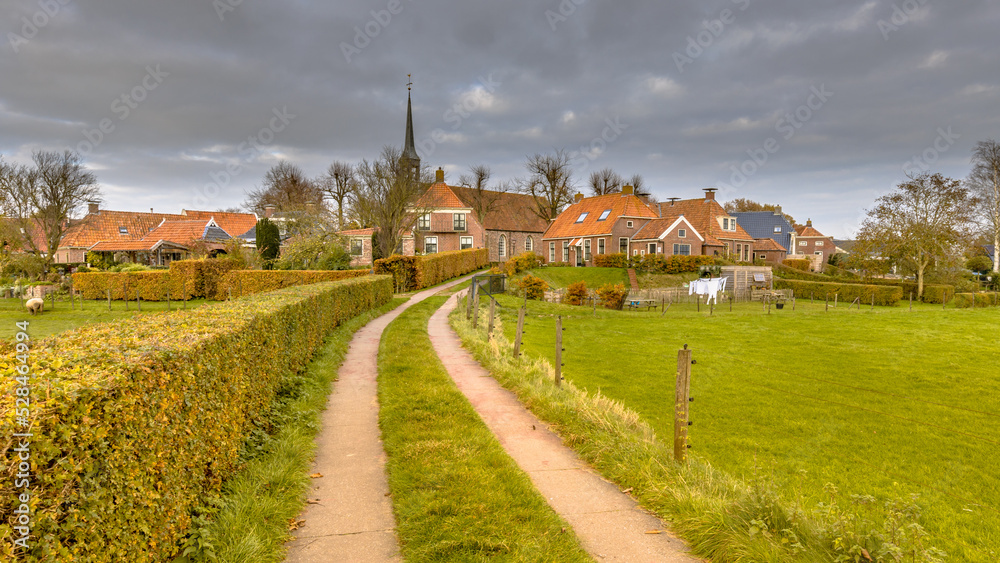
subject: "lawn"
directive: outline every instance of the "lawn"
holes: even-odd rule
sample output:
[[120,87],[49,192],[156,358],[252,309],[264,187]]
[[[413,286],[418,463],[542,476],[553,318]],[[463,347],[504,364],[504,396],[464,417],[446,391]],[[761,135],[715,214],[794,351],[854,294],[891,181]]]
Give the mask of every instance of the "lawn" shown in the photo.
[[[555,314],[564,315],[564,376],[578,386],[621,401],[653,426],[662,441],[672,439],[676,351],[687,343],[694,351],[691,454],[734,476],[774,483],[782,497],[811,508],[835,500],[842,506],[851,504],[853,495],[871,495],[878,507],[889,499],[916,500],[929,544],[945,550],[953,561],[994,562],[1000,552],[1000,490],[995,469],[1000,461],[1000,382],[996,368],[999,309],[959,310],[925,306],[848,310],[842,306],[827,313],[822,304],[799,301],[795,310],[763,312],[759,305],[737,304],[733,314],[726,307],[698,314],[692,305],[675,305],[662,318],[658,312],[598,312],[530,301],[524,348],[528,354],[553,360]],[[505,333],[512,338],[515,308],[520,301],[501,297]]]
[[[46,300],[45,311],[33,316],[22,306],[20,299],[4,298],[0,300],[0,339],[12,339],[17,331],[14,323],[26,320],[30,322],[29,334],[35,339],[63,332],[86,324],[105,322],[134,315],[165,311],[168,307],[166,302],[142,302],[140,313],[135,302],[129,302],[127,311],[124,301],[112,301],[110,312],[106,300],[76,300],[72,308],[69,301],[58,301],[54,310],[50,308],[50,302]],[[204,299],[188,300],[186,307],[191,308],[207,303]],[[172,311],[183,308],[185,303],[173,300],[170,304]]]
[[626,270],[619,268],[578,267],[546,267],[529,270],[532,274],[541,278],[553,289],[564,288],[575,282],[584,281],[589,289],[594,289],[607,284],[629,284]]

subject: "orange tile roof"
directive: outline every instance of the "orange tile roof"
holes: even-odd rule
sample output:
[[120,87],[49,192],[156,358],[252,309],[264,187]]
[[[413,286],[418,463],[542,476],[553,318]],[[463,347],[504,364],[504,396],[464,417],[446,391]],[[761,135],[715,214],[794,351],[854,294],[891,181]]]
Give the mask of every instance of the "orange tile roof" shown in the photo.
[[463,203],[447,184],[440,182],[432,185],[418,200],[414,207],[421,209],[459,209],[469,207]]
[[[657,212],[636,196],[616,193],[583,199],[571,205],[554,220],[545,232],[543,238],[548,239],[600,235],[610,233],[615,222],[622,217],[645,218],[658,218]],[[611,210],[604,221],[597,221],[605,210]],[[576,222],[583,212],[588,214],[582,222]]]
[[95,251],[102,251],[106,252],[117,251],[149,251],[156,245],[158,241],[154,240],[147,241],[142,240],[138,241],[108,241],[98,242],[89,249]]
[[238,213],[207,211],[187,210],[182,210],[182,215],[189,219],[214,219],[215,223],[231,237],[237,237],[247,232],[256,226],[257,218],[253,213]]
[[661,204],[663,214],[683,215],[699,232],[706,239],[705,244],[711,246],[725,246],[724,240],[732,240],[752,242],[754,239],[737,223],[737,231],[723,231],[716,218],[721,217],[727,217],[731,215],[716,201],[702,198],[676,201],[673,205]]
[[[88,248],[101,241],[112,241],[116,242],[140,240],[165,219],[170,220],[182,220],[187,218],[182,215],[158,213],[101,210],[88,214],[82,219],[73,223],[67,230],[60,243],[60,247],[79,247]],[[120,231],[122,227],[126,228],[124,233]]]
[[[26,230],[31,232],[20,234],[20,222],[13,218],[0,218],[0,220],[4,223],[0,231],[11,234],[12,238],[17,235],[29,235],[38,250],[43,253],[48,253],[48,247],[45,232],[40,222],[36,219],[32,220],[30,227]],[[22,240],[21,248],[11,247],[7,249],[14,252],[32,252],[31,246],[27,240]],[[7,240],[8,244],[13,241]]]
[[755,251],[777,251],[786,252],[788,250],[771,238],[764,238],[762,239],[755,239],[753,247]]
[[[644,225],[633,235],[632,240],[650,240],[657,239],[662,234],[682,216],[678,215],[665,215],[664,217],[652,220]],[[688,224],[681,223],[680,229],[689,227],[694,230],[694,234],[700,238],[701,234],[697,232],[697,228],[690,224],[686,217],[684,219]]]
[[344,236],[372,236],[376,230],[373,228],[366,228],[364,229],[353,229],[340,231],[336,233]]
[[[543,233],[549,224],[536,213],[537,205],[533,196],[525,194],[484,190],[484,195],[489,198],[496,198],[484,219],[484,228],[488,230],[530,232]],[[450,188],[466,207],[475,209],[476,205],[477,191],[471,188],[450,186]]]
[[805,226],[797,225],[795,227],[798,236],[805,237],[816,237],[825,238],[825,235],[824,235],[810,225]]
[[185,245],[202,238],[210,219],[202,219],[200,220],[166,221],[149,232],[143,239],[145,241],[154,241],[163,240]]

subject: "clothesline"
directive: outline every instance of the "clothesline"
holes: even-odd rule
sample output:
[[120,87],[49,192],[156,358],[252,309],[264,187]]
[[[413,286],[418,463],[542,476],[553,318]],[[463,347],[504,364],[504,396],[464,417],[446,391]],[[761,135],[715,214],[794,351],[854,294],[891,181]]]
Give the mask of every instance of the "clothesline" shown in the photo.
[[717,304],[717,294],[721,291],[725,291],[727,278],[721,277],[719,278],[703,278],[690,282],[689,289],[689,295],[693,294],[702,295],[707,295],[706,303],[712,302]]

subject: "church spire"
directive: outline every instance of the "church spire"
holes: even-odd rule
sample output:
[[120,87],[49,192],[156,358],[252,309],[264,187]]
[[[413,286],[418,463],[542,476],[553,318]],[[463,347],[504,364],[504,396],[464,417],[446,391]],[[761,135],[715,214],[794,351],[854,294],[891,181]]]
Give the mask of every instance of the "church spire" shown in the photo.
[[[412,106],[410,93],[412,86],[412,79],[407,83],[408,95],[406,127],[404,146],[401,158],[406,169],[410,170],[415,180],[419,179],[420,171],[420,159],[415,148],[412,117]],[[412,76],[408,74],[408,79]]]

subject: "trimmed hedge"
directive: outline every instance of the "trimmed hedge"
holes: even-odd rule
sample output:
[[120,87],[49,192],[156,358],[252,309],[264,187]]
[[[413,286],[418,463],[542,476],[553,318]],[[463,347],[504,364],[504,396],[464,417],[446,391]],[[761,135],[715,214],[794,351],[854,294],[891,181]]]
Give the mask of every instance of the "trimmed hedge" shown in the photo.
[[807,295],[812,294],[821,299],[825,299],[828,293],[831,297],[837,293],[841,302],[851,303],[859,297],[862,304],[871,304],[874,295],[876,305],[885,306],[895,306],[903,296],[903,291],[901,287],[823,282],[813,282],[796,280],[774,279],[774,289],[792,289],[797,297],[802,298]]
[[595,267],[633,268],[639,272],[644,272],[664,274],[672,274],[692,272],[697,272],[700,266],[714,264],[714,257],[697,255],[693,256],[666,256],[659,254],[651,254],[629,257],[622,253],[599,255],[594,255],[594,263]]
[[185,289],[188,298],[212,298],[218,294],[218,285],[222,277],[230,271],[240,269],[240,264],[234,260],[226,259],[205,259],[203,260],[184,260],[171,262],[170,271],[179,294],[181,289]]
[[[936,285],[924,284],[924,293],[920,300],[925,303],[940,304],[947,303],[953,299],[955,295],[955,287],[951,285],[935,284]],[[901,287],[906,297],[911,293],[917,298],[918,292],[918,284],[914,281],[878,279],[869,279],[864,281],[865,284],[874,285],[894,286]]]
[[481,269],[489,263],[489,249],[469,249],[465,250],[438,253],[424,256],[406,256],[396,255],[374,261],[374,273],[392,275],[397,292],[419,289],[432,286],[465,274]]
[[809,272],[811,267],[811,263],[809,260],[801,259],[784,259],[781,264],[788,267],[805,272]]
[[[391,278],[378,276],[298,287],[194,309],[87,326],[30,344],[31,443],[30,450],[33,527],[30,547],[20,561],[156,562],[174,559],[192,522],[192,510],[220,491],[223,481],[237,470],[238,455],[247,437],[263,420],[264,412],[288,375],[303,369],[328,332],[344,320],[391,300]],[[3,379],[0,383],[0,433],[9,441],[14,433],[26,431],[14,420],[16,361],[11,343],[0,344]],[[0,511],[4,525],[11,525],[16,501],[14,488],[16,464],[7,464],[0,476]],[[0,555],[10,555],[11,528],[0,525]]]
[[995,293],[959,293],[954,296],[956,308],[973,308],[971,307],[981,308],[997,306],[1000,301],[1000,297]]
[[156,271],[126,272],[119,273],[99,272],[77,273],[72,275],[74,289],[81,292],[85,299],[102,299],[107,297],[107,291],[111,290],[111,298],[117,300],[135,300],[137,292],[142,301],[158,301],[165,300],[167,291],[170,291],[171,299],[181,299],[181,291],[174,287],[173,278],[171,272],[162,270]]
[[216,300],[224,300],[228,298],[231,292],[233,298],[295,286],[312,284],[329,281],[337,281],[370,275],[370,270],[234,270],[223,275],[217,286]]

